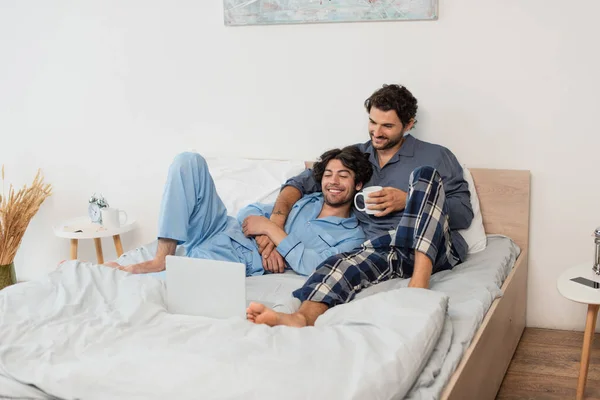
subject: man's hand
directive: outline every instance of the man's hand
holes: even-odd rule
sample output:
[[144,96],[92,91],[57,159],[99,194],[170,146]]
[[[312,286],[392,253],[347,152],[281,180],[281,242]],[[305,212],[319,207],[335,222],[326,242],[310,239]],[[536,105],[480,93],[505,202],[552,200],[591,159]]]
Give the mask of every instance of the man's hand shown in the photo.
[[261,216],[249,216],[242,222],[242,229],[245,236],[256,236],[256,240],[259,247],[259,253],[262,244],[262,260],[263,268],[267,271],[275,273],[282,273],[285,269],[285,261],[281,254],[273,249],[288,235],[278,225],[265,217]]
[[274,273],[283,273],[285,269],[285,261],[284,259],[277,250],[272,251],[268,257],[263,256],[262,260],[263,264],[263,268],[267,271]]
[[382,217],[396,211],[400,211],[404,209],[406,205],[407,193],[399,189],[391,187],[384,187],[382,190],[370,193],[365,200],[366,205],[369,209],[376,210],[382,210],[374,215],[376,217]]
[[271,227],[276,225],[265,217],[261,216],[251,215],[244,219],[242,224],[242,228],[244,235],[248,237],[251,236],[262,235],[266,235]]
[[255,237],[255,238],[258,248],[259,254],[261,254],[264,258],[268,258],[275,247],[275,245],[267,235],[259,235]]

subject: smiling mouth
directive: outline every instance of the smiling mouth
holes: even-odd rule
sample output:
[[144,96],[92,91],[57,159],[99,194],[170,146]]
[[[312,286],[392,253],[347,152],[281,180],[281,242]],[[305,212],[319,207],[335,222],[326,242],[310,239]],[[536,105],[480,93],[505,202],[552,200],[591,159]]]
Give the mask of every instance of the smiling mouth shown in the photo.
[[332,194],[337,195],[337,194],[341,194],[343,191],[342,189],[332,188],[328,188],[327,191]]

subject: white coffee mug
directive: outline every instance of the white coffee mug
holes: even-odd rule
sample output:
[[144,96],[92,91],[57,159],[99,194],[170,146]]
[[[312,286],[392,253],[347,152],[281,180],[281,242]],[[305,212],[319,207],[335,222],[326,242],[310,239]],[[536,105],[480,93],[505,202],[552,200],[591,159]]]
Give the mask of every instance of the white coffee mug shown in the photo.
[[[365,188],[360,192],[356,193],[355,197],[354,198],[354,203],[355,207],[358,211],[362,211],[370,215],[373,215],[377,213],[381,212],[381,210],[376,210],[368,209],[365,201],[367,196],[368,198],[370,194],[371,193],[376,192],[381,190],[384,188],[380,186],[371,186]],[[360,208],[357,203],[357,198],[360,196],[364,197],[363,198],[363,202],[365,203],[365,207],[364,208]]]
[[[127,223],[127,215],[125,211],[114,208],[101,208],[102,220],[102,225],[107,228],[111,229],[118,228],[122,225]],[[123,218],[120,216],[123,215]]]

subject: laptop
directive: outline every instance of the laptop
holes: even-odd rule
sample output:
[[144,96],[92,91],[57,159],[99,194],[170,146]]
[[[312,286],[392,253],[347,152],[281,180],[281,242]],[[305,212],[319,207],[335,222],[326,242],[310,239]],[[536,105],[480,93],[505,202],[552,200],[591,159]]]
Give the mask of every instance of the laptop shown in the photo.
[[201,259],[177,256],[166,256],[167,309],[170,313],[219,318],[239,317],[246,318],[246,291],[245,280],[246,264],[230,262]]

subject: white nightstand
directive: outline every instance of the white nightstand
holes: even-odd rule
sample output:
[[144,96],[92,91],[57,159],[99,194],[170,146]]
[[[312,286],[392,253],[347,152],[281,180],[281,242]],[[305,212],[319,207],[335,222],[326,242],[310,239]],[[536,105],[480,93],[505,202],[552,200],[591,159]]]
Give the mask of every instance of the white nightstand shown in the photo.
[[[593,340],[600,303],[600,276],[595,274],[592,269],[592,261],[587,263],[568,269],[558,278],[557,287],[561,295],[570,300],[588,305],[587,316],[583,343],[580,370],[577,391],[577,399],[583,399],[585,390],[590,358],[591,345]],[[582,277],[598,283],[599,290],[570,280],[576,277]]]
[[112,237],[118,258],[123,254],[123,249],[120,237],[121,234],[131,231],[136,227],[136,220],[131,220],[117,228],[108,229],[99,224],[90,222],[89,217],[82,217],[69,220],[53,228],[55,235],[59,237],[71,239],[71,244],[70,259],[77,259],[78,244],[78,240],[83,239],[93,239],[95,244],[96,254],[99,265],[105,262],[102,250],[101,238]]

